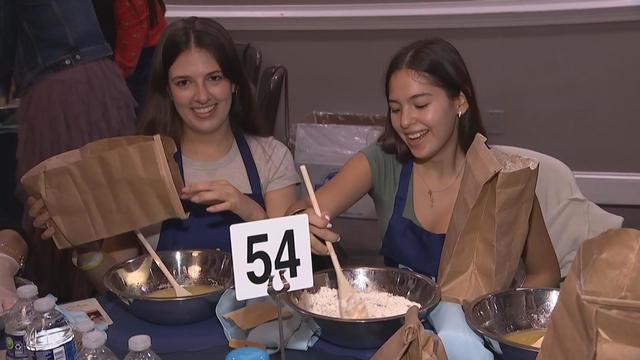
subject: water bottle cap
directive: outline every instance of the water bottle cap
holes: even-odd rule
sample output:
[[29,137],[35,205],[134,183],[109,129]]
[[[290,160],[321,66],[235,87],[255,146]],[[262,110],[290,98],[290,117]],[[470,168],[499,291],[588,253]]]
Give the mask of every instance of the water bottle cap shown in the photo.
[[84,319],[75,324],[75,329],[80,332],[82,333],[86,333],[91,331],[94,330],[95,326],[94,322],[92,320],[88,319]]
[[151,346],[151,340],[150,336],[145,334],[140,334],[142,335],[136,335],[129,338],[128,343],[128,347],[130,351],[143,351],[149,349]]
[[225,360],[269,360],[269,355],[265,350],[254,347],[241,347],[243,348],[236,349],[232,351],[226,355]]
[[55,304],[55,300],[54,298],[49,296],[45,296],[34,301],[34,309],[38,312],[45,312],[50,310],[54,308]]
[[17,296],[21,299],[26,299],[37,296],[38,292],[37,286],[32,284],[27,284],[29,285],[24,285],[19,287],[17,290]]
[[102,346],[106,343],[107,337],[106,333],[98,330],[94,330],[86,333],[82,336],[82,346],[89,349],[96,349]]

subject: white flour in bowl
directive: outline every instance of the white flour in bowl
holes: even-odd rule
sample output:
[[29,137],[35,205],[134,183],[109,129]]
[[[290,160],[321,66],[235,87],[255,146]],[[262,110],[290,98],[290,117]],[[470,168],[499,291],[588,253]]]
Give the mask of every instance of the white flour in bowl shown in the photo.
[[[393,295],[387,292],[373,291],[356,293],[357,295],[365,304],[367,310],[368,318],[379,318],[398,315],[405,314],[410,307],[414,305],[420,308],[420,304],[409,300],[401,296]],[[323,286],[317,293],[311,293],[305,292],[302,299],[303,307],[308,311],[317,314],[331,317],[340,318],[337,290]]]

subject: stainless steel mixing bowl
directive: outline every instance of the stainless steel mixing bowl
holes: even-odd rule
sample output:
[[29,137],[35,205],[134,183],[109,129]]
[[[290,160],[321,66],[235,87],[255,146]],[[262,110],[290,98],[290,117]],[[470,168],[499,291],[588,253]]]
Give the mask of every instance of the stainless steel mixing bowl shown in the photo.
[[502,360],[533,360],[537,355],[539,348],[520,344],[503,339],[503,336],[514,331],[533,329],[546,329],[552,312],[556,304],[559,294],[559,290],[554,288],[521,288],[497,292],[482,296],[473,301],[469,306],[465,308],[467,321],[473,329],[498,342],[503,353]]
[[[382,318],[364,319],[345,319],[326,316],[309,312],[305,307],[302,295],[306,291],[312,294],[318,292],[321,287],[337,288],[336,274],[332,269],[314,273],[314,287],[287,293],[285,300],[292,308],[313,319],[321,329],[321,337],[330,342],[347,348],[375,348],[381,345],[403,325],[404,319],[404,314]],[[436,305],[440,298],[440,291],[438,286],[432,279],[417,273],[396,268],[358,267],[346,267],[343,271],[347,279],[356,290],[364,292],[373,290],[386,292],[403,297],[420,304],[419,315],[420,319],[424,320],[429,309]]]
[[113,267],[105,274],[104,283],[107,288],[120,298],[130,312],[141,319],[160,324],[182,324],[200,321],[215,315],[215,306],[225,289],[233,286],[233,276],[231,254],[216,250],[181,250],[179,251],[161,251],[157,253],[179,284],[184,286],[195,285],[210,285],[220,289],[210,293],[186,297],[164,298],[152,298],[147,295],[153,292],[170,287],[169,282],[148,254],[124,262]]

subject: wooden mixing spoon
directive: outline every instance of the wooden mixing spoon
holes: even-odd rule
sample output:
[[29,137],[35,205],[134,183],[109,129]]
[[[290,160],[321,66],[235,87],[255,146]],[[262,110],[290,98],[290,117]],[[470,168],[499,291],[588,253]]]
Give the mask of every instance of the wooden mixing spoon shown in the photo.
[[[345,277],[335,251],[331,242],[325,241],[336,275],[338,288],[338,292],[340,316],[343,318],[360,319],[369,317],[363,300],[358,296],[356,291]],[[315,212],[317,216],[322,216],[314,191],[313,186],[311,182],[305,165],[301,165],[300,168],[305,184],[308,193]]]

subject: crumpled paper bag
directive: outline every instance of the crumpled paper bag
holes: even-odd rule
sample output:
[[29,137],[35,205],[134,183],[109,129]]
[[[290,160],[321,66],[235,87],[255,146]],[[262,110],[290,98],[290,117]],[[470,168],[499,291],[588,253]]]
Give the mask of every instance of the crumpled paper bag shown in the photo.
[[511,155],[487,148],[485,136],[477,134],[467,153],[464,173],[446,236],[440,263],[438,279],[444,301],[463,303],[488,293],[507,288],[514,279],[523,250],[531,229],[540,229],[546,231],[539,205],[535,196],[535,189],[538,171],[538,161],[517,155]]
[[385,342],[373,356],[371,360],[448,360],[446,352],[443,344],[438,336],[432,333],[427,333],[419,319],[418,314],[418,307],[412,306],[405,315],[405,324]]
[[632,229],[615,229],[606,232],[592,239],[585,241],[580,248],[569,273],[561,288],[559,299],[552,313],[547,331],[537,360],[566,359],[599,360],[640,359],[640,231]]
[[29,194],[42,198],[51,216],[51,221],[46,226],[55,226],[54,242],[59,249],[73,247],[100,239],[107,238],[163,221],[173,217],[186,218],[179,196],[183,183],[174,156],[177,147],[170,137],[152,136],[129,136],[104,139],[90,143],[80,148],[57,155],[42,162],[27,172],[20,181]]

